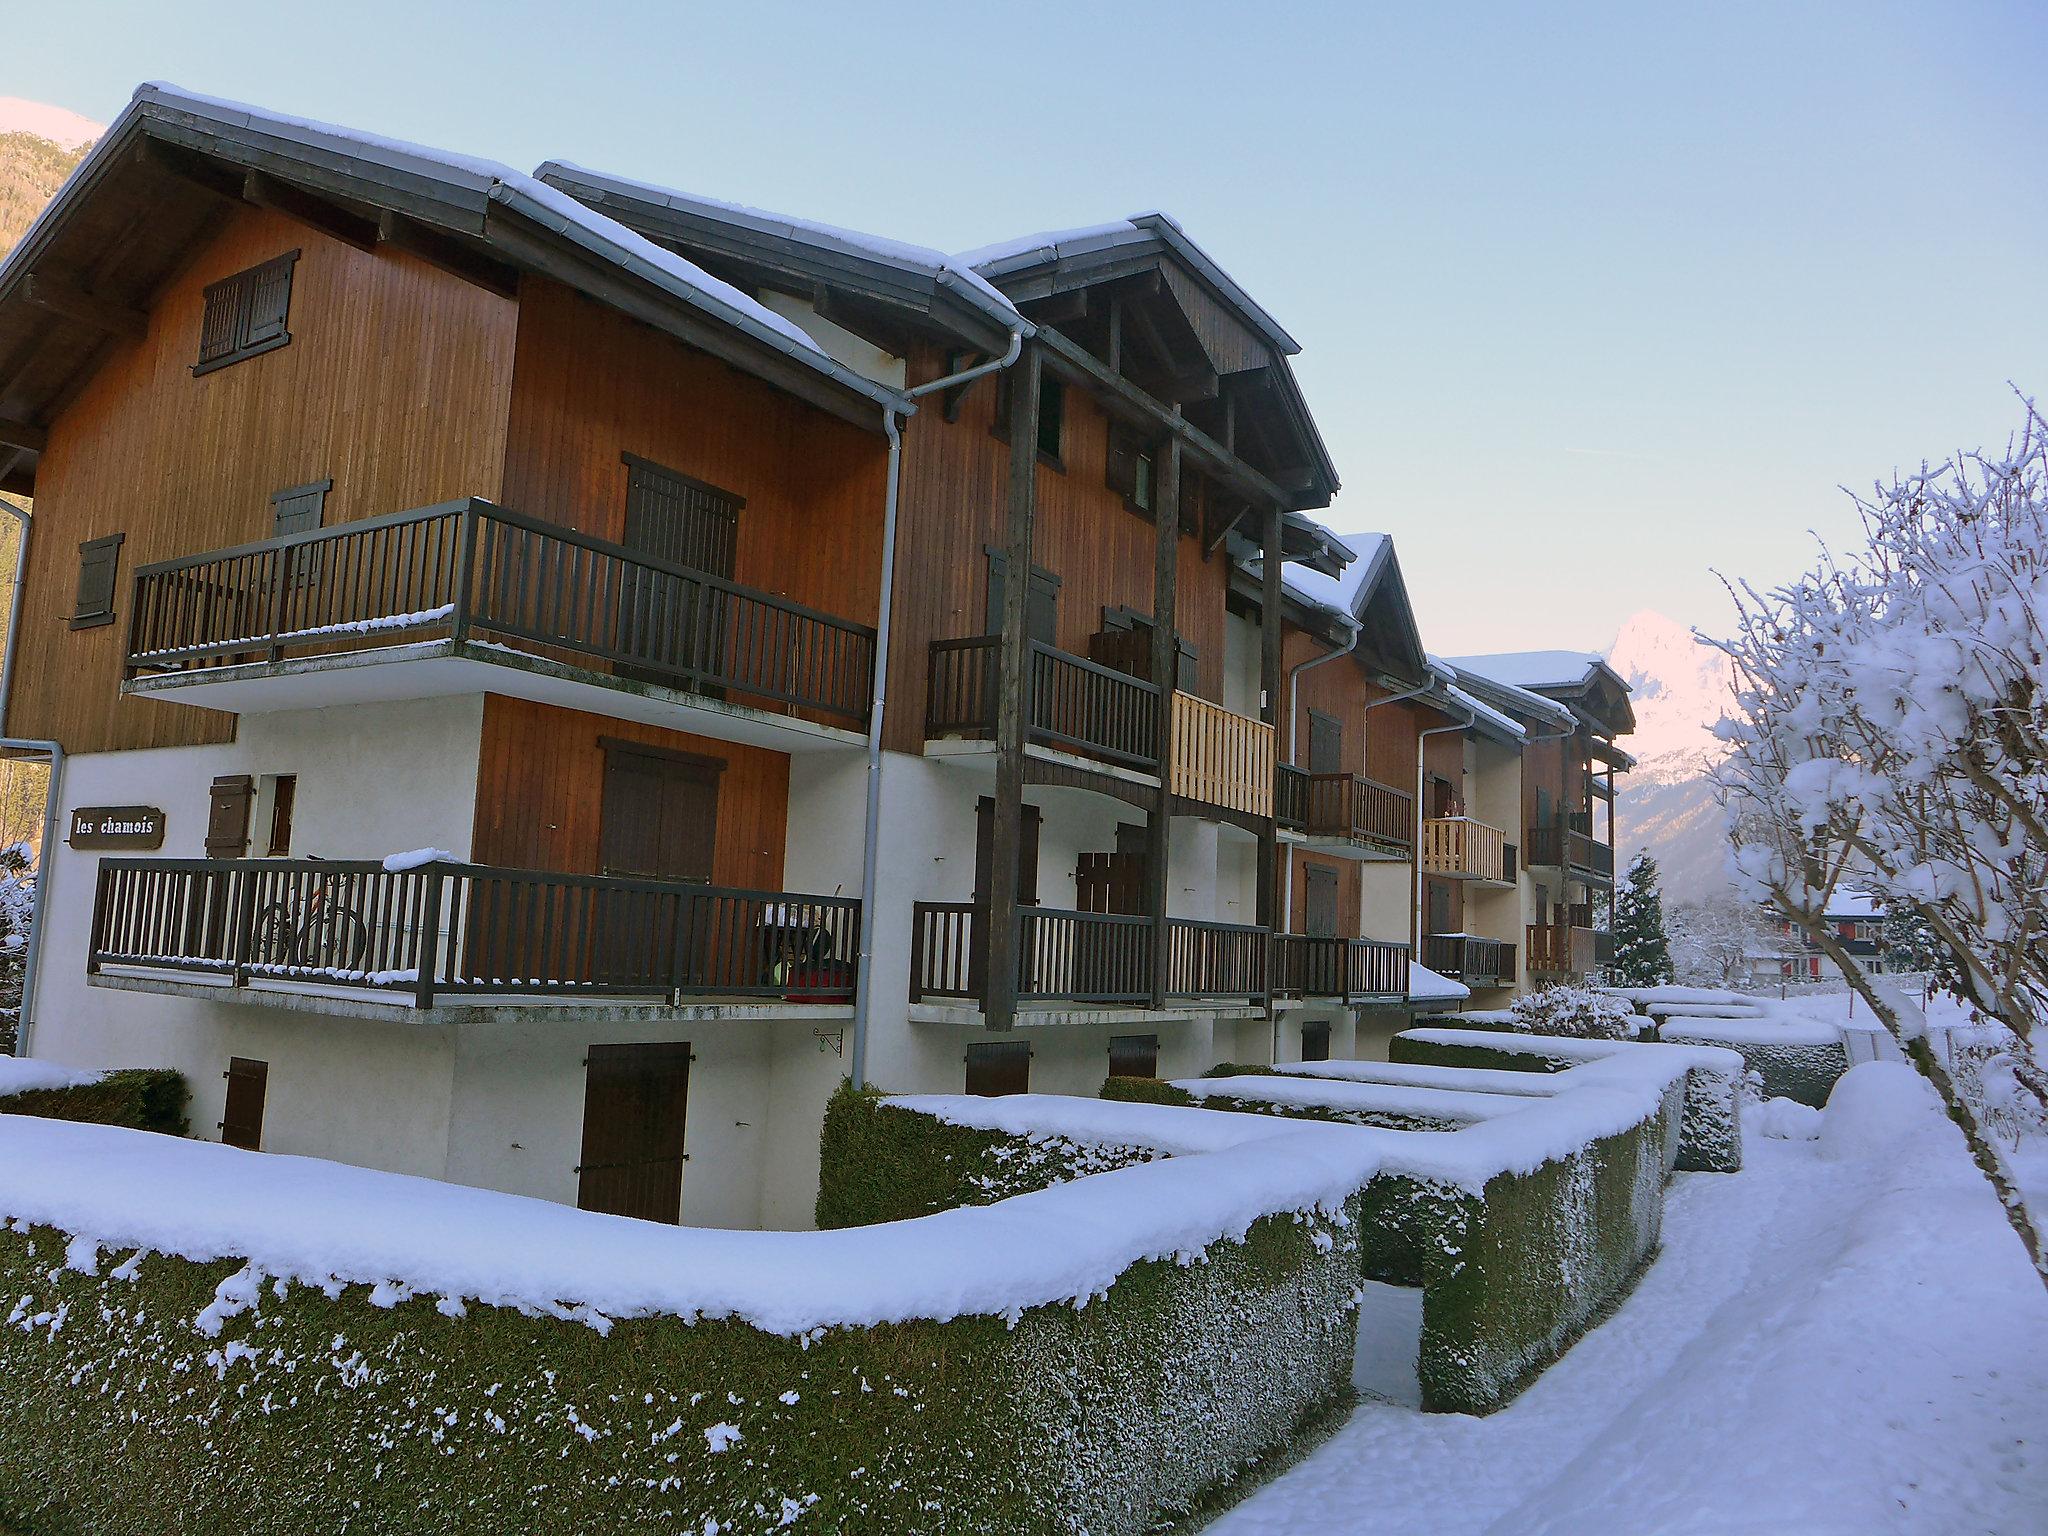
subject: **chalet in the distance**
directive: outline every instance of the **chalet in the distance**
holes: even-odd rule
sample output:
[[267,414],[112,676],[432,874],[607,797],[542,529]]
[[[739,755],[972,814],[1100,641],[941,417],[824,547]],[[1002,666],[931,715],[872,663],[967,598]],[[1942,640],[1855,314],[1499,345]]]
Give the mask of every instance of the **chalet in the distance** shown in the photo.
[[6,736],[56,750],[53,795],[73,835],[45,851],[45,923],[22,1047],[63,1062],[176,1066],[196,1087],[195,1123],[225,1139],[697,1225],[808,1225],[824,1102],[845,1076],[900,1091],[1096,1091],[1103,1077],[1372,1053],[1417,1010],[1488,1004],[1600,965],[1627,689],[1595,659],[1563,653],[1441,661],[1426,652],[1391,538],[1336,538],[1317,521],[1339,479],[1289,361],[1300,345],[1171,218],[1159,212],[952,256],[551,162],[536,174],[146,85],[0,269],[0,487],[36,498]]

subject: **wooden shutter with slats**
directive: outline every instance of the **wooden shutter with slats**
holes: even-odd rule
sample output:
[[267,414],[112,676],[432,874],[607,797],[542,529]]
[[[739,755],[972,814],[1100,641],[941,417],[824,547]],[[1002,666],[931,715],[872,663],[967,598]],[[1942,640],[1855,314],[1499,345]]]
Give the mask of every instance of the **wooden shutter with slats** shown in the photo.
[[260,1150],[267,1090],[267,1061],[232,1056],[228,1069],[224,1074],[227,1084],[222,1120],[217,1124],[223,1144],[253,1151]]
[[1335,937],[1337,933],[1337,870],[1326,865],[1304,864],[1306,896],[1304,911],[1304,931],[1312,937]]
[[215,282],[205,289],[198,359],[191,371],[197,376],[285,345],[291,340],[287,329],[294,268],[301,253],[297,249]]
[[965,1092],[977,1096],[1003,1096],[1028,1092],[1031,1048],[1027,1041],[970,1043],[966,1049]]
[[1151,1078],[1157,1076],[1158,1034],[1111,1036],[1109,1043],[1109,1075],[1114,1076]]
[[116,533],[79,544],[80,567],[74,612],[69,621],[72,630],[102,626],[113,622],[119,555],[125,534]]
[[248,847],[254,789],[253,779],[246,774],[215,777],[210,788],[209,811],[205,846],[208,858],[233,859],[242,857]]
[[586,1091],[577,1204],[578,1208],[678,1225],[683,1179],[690,1046],[686,1043],[591,1045],[586,1060]]

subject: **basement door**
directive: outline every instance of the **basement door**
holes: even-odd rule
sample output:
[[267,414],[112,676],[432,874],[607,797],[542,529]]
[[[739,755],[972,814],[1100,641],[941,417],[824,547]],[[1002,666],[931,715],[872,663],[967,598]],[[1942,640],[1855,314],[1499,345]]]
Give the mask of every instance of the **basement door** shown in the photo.
[[590,1046],[586,1063],[586,1089],[577,1205],[582,1209],[672,1224],[680,1222],[690,1047],[685,1043]]
[[609,986],[659,991],[701,982],[710,945],[707,920],[710,904],[671,887],[676,883],[709,885],[713,878],[721,760],[606,737],[600,743],[605,753],[599,836],[599,873],[610,877],[668,885],[601,890],[596,910],[598,981]]

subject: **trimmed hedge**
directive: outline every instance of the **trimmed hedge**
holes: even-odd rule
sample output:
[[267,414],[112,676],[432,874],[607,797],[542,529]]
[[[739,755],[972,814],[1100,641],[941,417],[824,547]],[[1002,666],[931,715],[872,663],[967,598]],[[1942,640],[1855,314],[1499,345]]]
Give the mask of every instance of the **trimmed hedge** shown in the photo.
[[[1449,1181],[1388,1170],[1369,1183],[1361,1209],[1363,1275],[1368,1279],[1423,1288],[1423,1326],[1417,1370],[1425,1411],[1488,1414],[1505,1405],[1627,1293],[1657,1247],[1661,1226],[1666,1144],[1675,1139],[1683,1093],[1674,1085],[1654,1115],[1623,1132],[1595,1140],[1563,1158],[1545,1161],[1528,1173],[1502,1172],[1487,1180],[1479,1194]],[[1326,1118],[1309,1109],[1252,1100],[1210,1100],[1210,1106],[1299,1118]],[[1523,1113],[1541,1115],[1556,1101],[1538,1099]]]
[[71,1087],[35,1089],[0,1097],[0,1112],[117,1126],[181,1136],[190,1133],[187,1112],[189,1089],[181,1073],[166,1069],[120,1069],[107,1072],[96,1082]]
[[1691,1021],[1673,1017],[1664,1022],[1660,1035],[1666,1042],[1711,1045],[1739,1052],[1747,1069],[1759,1074],[1764,1098],[1781,1097],[1823,1109],[1836,1081],[1849,1069],[1846,1047],[1840,1042],[1778,1042],[1720,1038],[1717,1034],[1693,1034],[1686,1027]]
[[883,1093],[843,1081],[828,1103],[822,1131],[820,1186],[815,1208],[816,1226],[827,1229],[902,1220],[967,1205],[981,1205],[1099,1172],[1147,1161],[1159,1154],[1145,1148],[1088,1146],[1059,1137],[1026,1137],[948,1124],[929,1116],[889,1106]]
[[[1212,1244],[1201,1263],[1139,1262],[1087,1306],[1032,1307],[1011,1323],[988,1316],[776,1336],[737,1322],[659,1317],[615,1321],[607,1337],[579,1323],[475,1305],[451,1317],[424,1296],[392,1303],[363,1287],[276,1289],[231,1261],[201,1264],[159,1254],[102,1265],[50,1227],[0,1229],[0,1288],[21,1299],[0,1336],[0,1519],[32,1531],[296,1536],[319,1529],[407,1533],[771,1531],[800,1518],[803,1529],[858,1532],[1138,1533],[1188,1507],[1347,1396],[1355,1320],[1356,1228],[1286,1214],[1257,1221],[1243,1241]],[[222,1296],[248,1302],[207,1336],[194,1323]]]
[[[1667,1170],[1735,1173],[1741,1169],[1740,1083],[1697,1066],[1686,1073],[1682,1115],[1671,1127],[1666,1152]],[[1407,1064],[1555,1073],[1587,1065],[1584,1056],[1542,1050],[1543,1042],[1554,1037],[1518,1035],[1518,1043],[1529,1042],[1525,1049],[1505,1051],[1483,1040],[1453,1043],[1417,1039],[1404,1032],[1390,1041],[1389,1060]],[[1418,1021],[1417,1028],[1442,1028],[1444,1019],[1433,1017]],[[1618,1051],[1654,1042],[1613,1042]]]

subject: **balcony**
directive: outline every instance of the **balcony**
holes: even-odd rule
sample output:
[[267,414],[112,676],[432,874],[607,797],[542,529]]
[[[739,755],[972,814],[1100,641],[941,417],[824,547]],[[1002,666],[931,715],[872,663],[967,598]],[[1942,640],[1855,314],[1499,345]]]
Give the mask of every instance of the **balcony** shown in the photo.
[[270,1000],[279,988],[374,995],[423,1010],[446,998],[594,1000],[633,999],[673,1005],[705,997],[841,1004],[852,996],[858,956],[859,904],[855,899],[439,863],[394,872],[377,863],[312,860],[106,859],[100,860],[87,969],[97,979],[113,969],[173,973]]
[[[1159,687],[1149,682],[1035,641],[1029,644],[1026,697],[1026,734],[1028,743],[1082,755],[1121,768],[1154,775],[1158,770]],[[926,738],[961,737],[986,740],[995,739],[1001,639],[993,635],[931,642],[929,657],[926,706]]]
[[1169,786],[1176,799],[1197,807],[1213,807],[1260,821],[1274,813],[1275,732],[1271,725],[1234,712],[1179,689],[1172,696],[1172,734]]
[[1592,885],[1612,886],[1614,862],[1612,846],[1595,840],[1588,832],[1562,824],[1530,828],[1524,850],[1528,867],[1560,869],[1573,879]]
[[1404,860],[1413,856],[1415,843],[1414,797],[1411,793],[1359,775],[1340,773],[1306,774],[1302,827],[1308,845],[1323,853],[1361,861]]
[[1550,978],[1581,977],[1591,974],[1598,966],[1599,935],[1589,927],[1564,924],[1543,924],[1527,926],[1526,935],[1529,968],[1532,975]]
[[1469,817],[1443,817],[1426,820],[1423,825],[1422,859],[1424,871],[1432,876],[1497,886],[1515,883],[1504,831]]
[[[1100,1007],[1147,1007],[1152,1001],[1154,928],[1152,918],[1029,907],[1020,909],[1019,1002],[1028,1004],[1061,1003]],[[1261,1004],[1267,995],[1269,933],[1263,928],[1171,918],[1168,925],[1167,997],[1178,1003],[1208,1000]],[[914,1003],[957,1001],[981,1007],[986,999],[988,910],[978,903],[914,903],[910,1000]]]
[[1286,934],[1273,935],[1273,991],[1276,996],[1329,999],[1345,1004],[1406,1001],[1409,986],[1410,952],[1406,945],[1369,940]]
[[[237,711],[490,690],[790,749],[789,728],[843,740],[866,724],[872,692],[876,631],[729,580],[470,499],[145,566],[137,571],[126,662],[126,690]],[[677,717],[677,704],[736,722],[730,731]]]
[[1426,965],[1432,970],[1477,988],[1512,986],[1516,980],[1516,949],[1513,944],[1466,934],[1433,934],[1425,938]]

